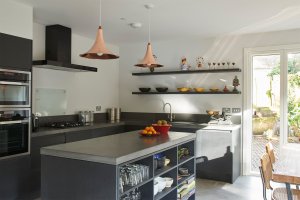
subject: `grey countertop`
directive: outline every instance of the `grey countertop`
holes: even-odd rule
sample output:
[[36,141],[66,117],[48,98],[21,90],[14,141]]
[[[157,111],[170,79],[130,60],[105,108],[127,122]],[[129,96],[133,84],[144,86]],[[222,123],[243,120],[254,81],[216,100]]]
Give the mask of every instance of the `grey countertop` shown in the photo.
[[89,125],[77,127],[65,128],[56,128],[40,127],[38,131],[34,132],[31,133],[31,137],[36,137],[50,135],[63,133],[81,131],[86,130],[90,130],[99,128],[103,128],[107,127],[116,126],[125,125],[125,122],[102,122],[100,123],[94,123]]
[[172,146],[192,140],[196,138],[196,134],[192,133],[178,132],[171,132],[167,135],[162,135],[155,137],[144,137],[139,135],[138,131],[133,131],[124,133],[86,140],[75,142],[52,146],[41,148],[41,155],[47,155],[81,160],[95,162],[117,165],[143,156],[159,151]]
[[[60,134],[79,131],[96,129],[101,128],[116,126],[126,125],[141,126],[145,126],[150,125],[154,122],[150,121],[146,121],[130,120],[131,121],[112,122],[108,122],[94,123],[90,125],[78,127],[64,128],[57,128],[41,127],[38,131],[34,132],[31,133],[31,137],[38,137],[43,136],[56,134]],[[200,129],[204,128],[205,126],[206,125],[190,122],[182,122],[178,123],[174,123],[171,125],[175,128],[184,128],[189,129],[195,132]]]

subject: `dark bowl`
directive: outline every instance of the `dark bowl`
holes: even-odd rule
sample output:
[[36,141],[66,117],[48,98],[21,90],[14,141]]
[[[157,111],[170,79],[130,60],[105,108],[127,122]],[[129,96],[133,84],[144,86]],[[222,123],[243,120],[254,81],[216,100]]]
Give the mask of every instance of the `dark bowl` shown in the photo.
[[140,88],[138,89],[142,92],[148,92],[152,89],[150,88]]
[[159,87],[155,89],[159,92],[167,92],[168,90],[168,88],[166,87]]

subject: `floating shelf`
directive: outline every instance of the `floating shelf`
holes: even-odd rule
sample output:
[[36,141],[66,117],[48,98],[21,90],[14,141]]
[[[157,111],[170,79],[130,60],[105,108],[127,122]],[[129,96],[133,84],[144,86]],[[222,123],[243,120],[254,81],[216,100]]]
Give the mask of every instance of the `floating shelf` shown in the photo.
[[141,76],[158,75],[162,75],[179,74],[186,74],[203,73],[224,73],[237,72],[241,72],[241,69],[239,68],[234,68],[230,69],[220,69],[196,70],[178,71],[168,71],[152,72],[148,72],[132,73],[133,76]]
[[159,94],[157,95],[162,94],[195,94],[199,95],[208,94],[241,94],[240,90],[239,92],[132,92],[132,94],[137,95],[152,95]]

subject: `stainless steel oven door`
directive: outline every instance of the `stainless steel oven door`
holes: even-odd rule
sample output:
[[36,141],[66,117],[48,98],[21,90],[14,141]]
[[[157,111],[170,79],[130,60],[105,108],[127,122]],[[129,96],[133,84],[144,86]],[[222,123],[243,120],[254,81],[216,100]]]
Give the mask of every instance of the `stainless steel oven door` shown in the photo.
[[0,112],[0,159],[6,158],[8,157],[29,154],[30,150],[30,113],[30,109],[20,109],[1,109]]
[[29,72],[18,71],[10,70],[6,70],[0,69],[0,107],[30,107],[31,91],[31,73]]

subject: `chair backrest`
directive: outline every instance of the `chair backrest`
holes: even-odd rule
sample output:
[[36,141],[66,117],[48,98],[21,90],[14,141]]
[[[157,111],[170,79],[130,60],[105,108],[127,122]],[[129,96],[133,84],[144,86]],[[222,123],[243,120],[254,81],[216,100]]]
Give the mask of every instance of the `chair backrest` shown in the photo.
[[272,189],[271,184],[270,186],[270,182],[271,180],[273,175],[272,172],[272,168],[270,158],[268,154],[266,153],[264,153],[261,158],[261,170],[263,181],[265,184],[266,189]]
[[276,161],[275,153],[274,150],[273,146],[271,142],[268,142],[266,145],[266,151],[270,158],[272,170],[274,170],[274,165]]

